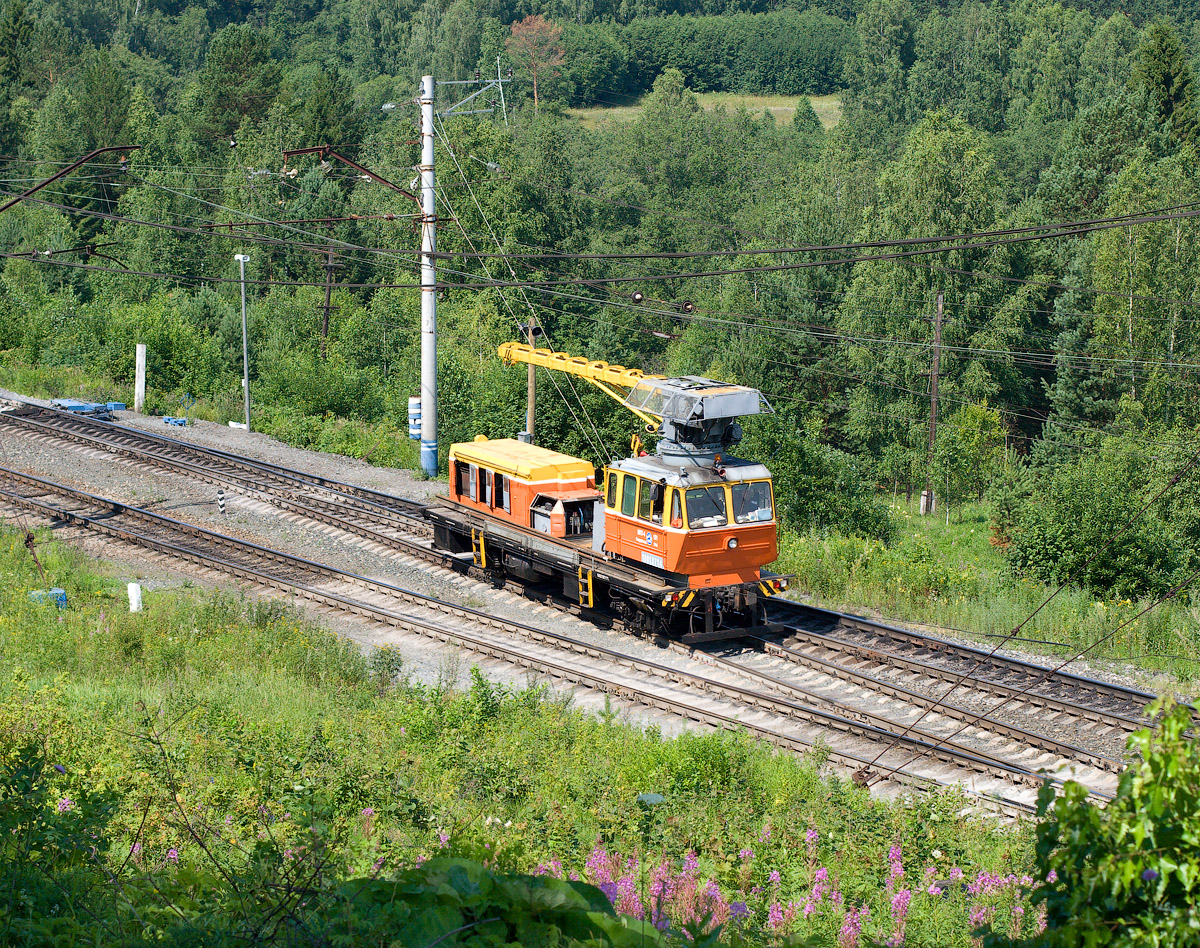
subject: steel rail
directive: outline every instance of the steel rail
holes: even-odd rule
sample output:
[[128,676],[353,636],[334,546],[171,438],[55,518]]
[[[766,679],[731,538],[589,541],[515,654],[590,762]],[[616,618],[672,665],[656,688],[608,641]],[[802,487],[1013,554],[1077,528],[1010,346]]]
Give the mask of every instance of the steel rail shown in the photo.
[[[118,432],[127,437],[191,454],[220,459],[228,465],[277,480],[283,485],[312,487],[365,504],[391,517],[424,521],[424,504],[380,491],[323,477],[284,466],[248,458],[216,448],[172,438],[113,422],[103,422],[25,401],[26,409],[0,413],[0,422],[14,420],[30,425],[36,424],[68,433],[80,432],[86,427],[92,430],[92,434]],[[36,410],[36,415],[27,414],[29,409]]]
[[[1082,693],[1101,699],[1107,694],[1114,700],[1140,707],[1156,698],[1153,694],[1068,673],[1056,673],[1050,668],[1021,660],[992,656],[989,662],[987,652],[859,617],[773,599],[768,608],[774,616],[789,612],[795,615],[803,611],[816,613],[833,627],[828,633],[812,631],[784,618],[788,626],[783,635],[805,641],[814,646],[877,664],[910,670],[951,683],[957,683],[963,675],[961,671],[837,636],[837,630],[848,628],[890,639],[913,651],[927,648],[962,662],[972,663],[985,671],[1019,673],[1027,678],[1045,678],[1047,685],[1073,689],[1079,681]],[[1140,714],[1136,717],[1048,693],[1052,688],[1024,691],[1023,687],[987,677],[972,667],[968,677],[970,688],[1056,712],[1101,721],[1111,727],[1130,732],[1146,726],[1150,722]]]
[[[372,525],[373,512],[326,500],[305,491],[298,498],[294,489],[277,487],[180,458],[167,457],[121,441],[118,437],[106,437],[109,433],[103,429],[96,435],[72,426],[49,425],[9,412],[0,413],[0,423],[17,424],[33,428],[44,437],[72,440],[165,469],[184,472],[204,482],[234,487],[245,496],[256,496],[275,506],[311,520],[336,527],[386,546],[396,547],[407,553],[420,556],[442,566],[451,567],[458,562],[454,555],[437,552],[415,537],[383,532]],[[386,526],[402,531],[409,529],[415,518],[379,516]],[[131,429],[118,429],[122,434]]]
[[[934,698],[836,664],[798,652],[757,637],[748,637],[757,643],[763,652],[777,656],[823,674],[859,685],[873,692],[895,698],[922,710],[934,709],[945,717],[1017,740],[1028,746],[1059,755],[1068,760],[1086,763],[1104,771],[1118,773],[1126,768],[1123,761],[1007,723],[953,704],[938,701]],[[862,711],[812,692],[793,683],[705,650],[672,642],[672,647],[689,653],[700,660],[758,677],[783,690],[811,695],[811,700],[827,701],[845,710],[839,712],[847,715],[862,714],[880,720],[886,719],[867,711]]]
[[[749,706],[804,719],[875,740],[886,740],[896,736],[893,732],[745,689],[541,630],[502,620],[469,608],[449,605],[416,593],[222,535],[189,524],[14,471],[0,468],[5,479],[33,487],[41,493],[58,494],[107,511],[104,517],[86,515],[8,491],[0,492],[8,502],[32,508],[54,519],[80,524],[99,532],[202,565],[216,568],[277,588],[298,592],[359,614],[412,623],[419,629],[430,627],[428,622],[353,600],[251,567],[156,537],[139,534],[111,523],[112,516],[129,516],[295,568],[425,604],[436,603],[440,610],[475,622],[616,663],[672,681],[698,684],[713,693],[741,701]],[[913,748],[929,749],[942,763],[1003,779],[1015,785],[1036,786],[1046,779],[1022,767],[969,750],[962,751],[934,747],[921,739],[905,740]],[[718,715],[721,719],[746,728],[782,746],[812,746],[810,742],[757,725]],[[846,765],[862,766],[864,759],[835,749],[832,755]],[[464,633],[437,627],[439,635],[445,633],[474,646],[481,644]],[[941,784],[945,783],[921,774],[906,774],[906,778]],[[613,684],[603,681],[600,690],[613,692]],[[506,648],[495,643],[486,643],[487,649]],[[1007,800],[1007,804],[1024,807],[1023,802]],[[628,686],[618,686],[617,693],[627,693]],[[691,708],[687,716],[694,717],[697,709]],[[524,655],[519,665],[530,660]]]
[[[455,556],[441,554],[422,543],[386,534],[346,517],[342,505],[325,503],[305,493],[306,500],[326,508],[319,511],[265,485],[222,471],[216,471],[137,446],[148,444],[202,458],[213,457],[234,467],[262,473],[287,483],[295,482],[349,499],[348,491],[362,491],[421,510],[421,505],[367,489],[240,457],[224,451],[164,437],[124,426],[89,419],[27,403],[37,410],[41,419],[51,418],[52,424],[21,412],[0,412],[0,421],[9,419],[54,437],[62,437],[93,445],[137,460],[186,471],[205,480],[264,494],[269,502],[316,521],[325,523],[460,572],[464,564]],[[760,647],[795,662],[801,660],[816,670],[848,680],[927,709],[937,706],[950,716],[1026,741],[1029,745],[1110,771],[1121,768],[1119,761],[958,708],[945,705],[856,670],[759,639]],[[903,667],[939,680],[957,680],[958,676],[934,665],[906,659],[796,627],[790,632],[826,649],[869,661]],[[817,616],[834,625],[864,628],[871,633],[897,632],[922,645],[926,640],[915,634],[863,618],[776,599],[770,608]],[[1100,718],[1110,725],[1130,732],[1145,722],[1040,694],[1020,696],[1025,703],[1088,719]],[[1014,697],[1018,690],[1002,684],[971,677],[971,687],[997,696]],[[969,658],[986,653],[934,639],[955,653],[969,653]],[[1025,671],[1042,667],[1017,660],[1000,660],[992,664],[1012,664]],[[1063,679],[1084,681],[1103,688],[1106,683],[1064,674]],[[827,699],[801,688],[810,700],[822,702]],[[741,665],[738,674],[758,674]],[[1122,691],[1140,695],[1145,693],[1113,686]],[[386,507],[380,512],[387,516],[393,512]],[[113,444],[113,437],[129,439]]]

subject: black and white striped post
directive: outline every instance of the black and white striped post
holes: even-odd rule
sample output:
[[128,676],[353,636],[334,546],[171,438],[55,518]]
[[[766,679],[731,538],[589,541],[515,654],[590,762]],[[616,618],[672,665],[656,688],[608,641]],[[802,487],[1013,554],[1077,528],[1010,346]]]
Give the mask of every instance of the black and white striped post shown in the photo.
[[217,502],[220,514],[224,516],[226,512],[225,499],[225,494],[224,490],[219,488],[217,492]]

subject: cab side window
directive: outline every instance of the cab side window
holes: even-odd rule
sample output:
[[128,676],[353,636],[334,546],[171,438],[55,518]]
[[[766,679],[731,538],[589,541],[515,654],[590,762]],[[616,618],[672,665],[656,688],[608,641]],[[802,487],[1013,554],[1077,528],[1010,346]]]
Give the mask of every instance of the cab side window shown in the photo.
[[510,494],[509,487],[506,476],[498,472],[494,474],[495,494],[495,506],[504,510],[510,513]]
[[640,484],[638,503],[638,518],[645,520],[650,520],[654,506],[655,493],[658,485],[651,481],[643,479]]
[[670,526],[674,528],[682,528],[683,524],[681,505],[681,491],[677,490],[671,490],[671,507]]
[[617,505],[617,491],[619,476],[614,470],[607,472],[607,497],[606,504],[608,508],[615,509]]
[[636,507],[636,495],[638,479],[631,475],[624,475],[622,480],[621,507],[622,514],[630,517],[634,516]]

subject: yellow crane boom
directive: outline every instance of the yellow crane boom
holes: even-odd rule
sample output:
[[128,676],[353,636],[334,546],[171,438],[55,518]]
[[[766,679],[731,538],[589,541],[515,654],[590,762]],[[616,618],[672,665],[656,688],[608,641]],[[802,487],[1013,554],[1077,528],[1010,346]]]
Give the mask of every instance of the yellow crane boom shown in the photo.
[[639,370],[611,364],[601,360],[591,360],[548,349],[536,349],[526,343],[508,342],[498,347],[498,354],[505,364],[525,363],[575,375],[586,380],[635,413],[648,424],[657,427],[662,416],[655,416],[627,403],[628,392],[615,389],[633,390],[641,380],[665,378],[657,375],[647,375]]

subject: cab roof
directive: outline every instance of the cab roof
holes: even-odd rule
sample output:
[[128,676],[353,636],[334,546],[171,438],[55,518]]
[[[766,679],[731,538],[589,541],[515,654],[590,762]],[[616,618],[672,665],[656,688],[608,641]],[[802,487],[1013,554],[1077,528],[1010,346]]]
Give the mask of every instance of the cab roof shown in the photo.
[[767,467],[761,464],[728,456],[722,460],[725,476],[718,475],[711,468],[698,465],[679,466],[669,464],[656,454],[643,457],[627,458],[609,464],[609,470],[617,470],[653,480],[664,480],[668,486],[688,488],[724,483],[736,483],[753,480],[767,480],[773,477]]
[[452,444],[449,457],[501,472],[524,481],[555,481],[568,482],[595,478],[595,468],[587,461],[545,448],[512,439],[496,439]]

